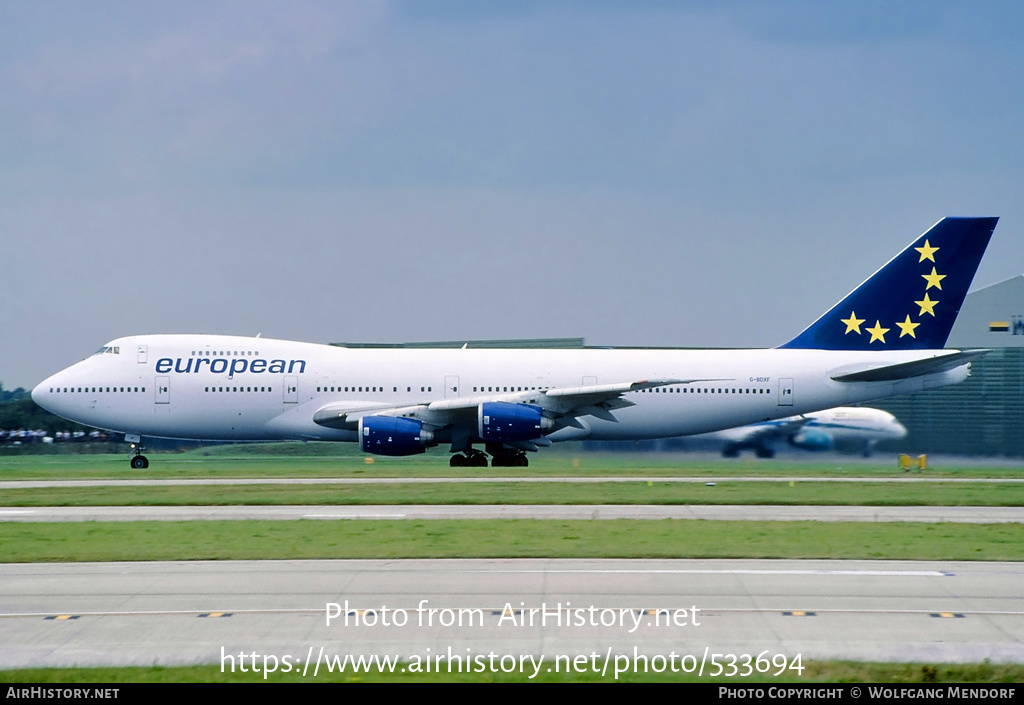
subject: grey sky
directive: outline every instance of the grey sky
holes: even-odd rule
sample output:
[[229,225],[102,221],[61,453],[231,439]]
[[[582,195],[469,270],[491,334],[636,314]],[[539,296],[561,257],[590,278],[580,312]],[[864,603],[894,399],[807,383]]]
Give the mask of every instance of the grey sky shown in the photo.
[[585,336],[590,345],[771,346],[787,341],[937,219],[947,215],[999,215],[1002,219],[974,284],[981,287],[1024,272],[1024,45],[1019,41],[1024,10],[1013,2],[679,2],[416,0],[405,2],[0,2],[0,383],[28,387],[118,336],[159,332],[231,333],[327,342]]

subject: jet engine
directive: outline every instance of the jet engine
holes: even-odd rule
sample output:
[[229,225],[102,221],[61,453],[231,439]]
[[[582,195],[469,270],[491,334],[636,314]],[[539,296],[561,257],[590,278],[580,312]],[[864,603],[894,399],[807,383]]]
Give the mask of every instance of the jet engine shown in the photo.
[[478,434],[481,439],[488,442],[507,442],[526,441],[539,438],[554,427],[553,421],[543,416],[541,407],[531,405],[506,402],[485,402],[478,406]]
[[820,430],[810,429],[806,429],[790,437],[789,441],[791,445],[808,450],[819,451],[830,450],[833,446],[833,440],[830,434]]
[[423,423],[417,420],[399,417],[377,416],[364,416],[359,421],[358,431],[362,450],[368,453],[391,456],[403,456],[421,453],[434,441],[432,432],[423,428]]

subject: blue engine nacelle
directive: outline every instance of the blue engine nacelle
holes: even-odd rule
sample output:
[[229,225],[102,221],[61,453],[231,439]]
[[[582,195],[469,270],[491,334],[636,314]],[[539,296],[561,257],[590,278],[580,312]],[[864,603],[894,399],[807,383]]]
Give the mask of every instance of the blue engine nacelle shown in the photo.
[[541,408],[533,405],[504,402],[485,402],[478,406],[478,434],[482,440],[492,442],[505,442],[526,441],[539,438],[554,427],[552,421],[544,417]]
[[790,444],[794,446],[813,451],[819,451],[830,450],[833,446],[833,440],[830,434],[821,430],[807,429],[800,432],[790,438]]
[[360,419],[358,428],[361,450],[368,453],[391,456],[405,456],[424,452],[426,447],[432,443],[434,434],[423,428],[422,422],[410,418],[379,416],[365,416]]

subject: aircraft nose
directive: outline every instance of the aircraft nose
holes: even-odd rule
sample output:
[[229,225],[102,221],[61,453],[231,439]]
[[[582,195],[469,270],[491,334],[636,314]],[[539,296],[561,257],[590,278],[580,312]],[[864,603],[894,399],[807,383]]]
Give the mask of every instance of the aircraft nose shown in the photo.
[[47,403],[49,396],[49,390],[54,386],[53,381],[54,377],[50,377],[40,383],[33,388],[31,392],[31,398],[37,405],[45,409],[49,410]]
[[894,421],[894,427],[895,433],[897,438],[904,438],[908,432],[906,428],[898,421]]

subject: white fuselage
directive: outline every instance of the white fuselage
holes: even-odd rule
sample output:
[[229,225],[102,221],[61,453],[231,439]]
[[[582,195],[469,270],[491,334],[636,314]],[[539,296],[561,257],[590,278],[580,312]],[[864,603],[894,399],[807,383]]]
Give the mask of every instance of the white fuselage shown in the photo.
[[32,393],[37,403],[56,414],[90,426],[142,436],[205,440],[246,441],[290,439],[356,441],[357,432],[315,424],[313,415],[327,404],[344,403],[363,408],[424,404],[450,398],[500,399],[503,394],[526,390],[609,384],[654,379],[687,381],[622,395],[635,405],[613,411],[617,421],[582,415],[581,426],[561,428],[548,437],[554,441],[580,439],[651,439],[702,433],[956,383],[968,376],[968,365],[944,372],[885,382],[837,382],[830,377],[839,373],[932,357],[940,351],[889,351],[867,352],[784,349],[750,350],[524,349],[355,349],[272,339],[203,335],[147,335],[117,339],[96,354],[46,379]]

